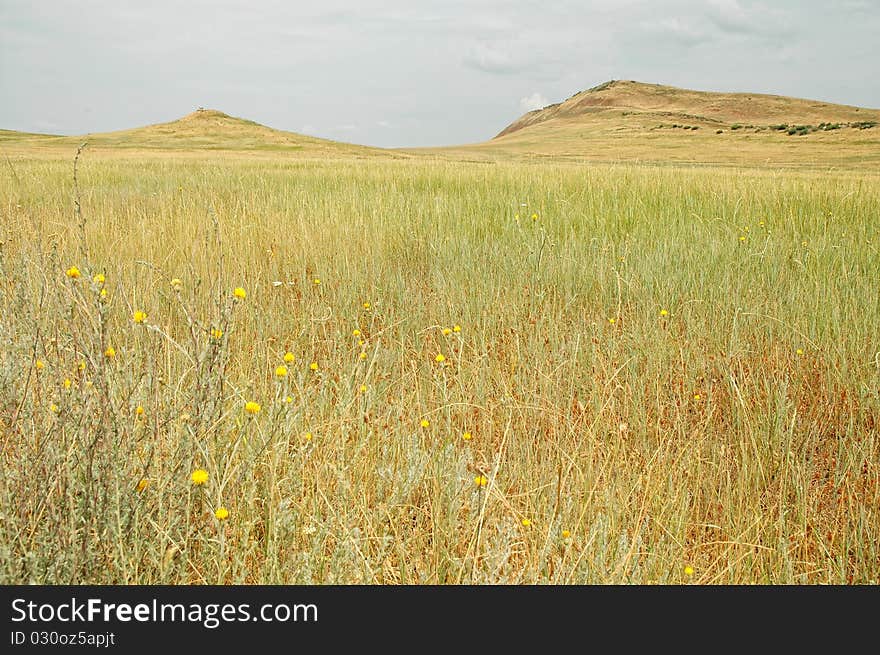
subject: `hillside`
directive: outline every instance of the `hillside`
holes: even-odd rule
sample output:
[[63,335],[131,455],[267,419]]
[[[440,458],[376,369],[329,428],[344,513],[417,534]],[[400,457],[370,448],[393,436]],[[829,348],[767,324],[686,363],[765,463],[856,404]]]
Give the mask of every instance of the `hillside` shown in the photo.
[[75,147],[86,140],[91,150],[125,152],[129,151],[204,152],[216,151],[257,153],[272,152],[311,156],[334,155],[361,156],[388,156],[392,153],[375,148],[337,142],[274,129],[249,120],[230,116],[220,111],[201,108],[175,121],[120,131],[74,136],[61,136],[34,134],[0,130],[0,146],[8,148],[22,146],[39,150]]
[[631,81],[610,81],[574,95],[563,102],[524,114],[487,142],[458,147],[435,149],[435,154],[481,158],[528,157],[624,161],[722,163],[747,165],[880,166],[880,110],[764,94],[703,92]]

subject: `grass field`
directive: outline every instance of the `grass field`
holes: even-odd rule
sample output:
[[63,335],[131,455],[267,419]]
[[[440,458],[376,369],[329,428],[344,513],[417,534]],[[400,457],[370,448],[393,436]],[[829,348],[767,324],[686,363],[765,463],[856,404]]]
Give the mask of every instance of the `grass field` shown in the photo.
[[880,175],[875,173],[459,161],[178,156],[104,157],[84,150],[73,185],[73,155],[15,154],[0,167],[0,285],[0,583],[872,583],[880,582],[880,253]]

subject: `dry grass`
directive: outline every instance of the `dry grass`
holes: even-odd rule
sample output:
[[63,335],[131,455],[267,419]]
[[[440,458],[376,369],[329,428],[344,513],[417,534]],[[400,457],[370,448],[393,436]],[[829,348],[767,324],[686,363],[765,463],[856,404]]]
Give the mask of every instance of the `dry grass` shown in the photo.
[[[878,176],[740,170],[365,160],[102,158],[86,152],[78,170],[82,221],[75,211],[70,159],[15,155],[2,170],[0,325],[0,581],[54,583],[681,583],[874,583],[880,579],[880,442],[880,300],[876,292],[878,245],[873,223],[880,207]],[[195,468],[209,472],[204,486],[190,481]],[[230,512],[223,522],[213,515],[221,505]]]

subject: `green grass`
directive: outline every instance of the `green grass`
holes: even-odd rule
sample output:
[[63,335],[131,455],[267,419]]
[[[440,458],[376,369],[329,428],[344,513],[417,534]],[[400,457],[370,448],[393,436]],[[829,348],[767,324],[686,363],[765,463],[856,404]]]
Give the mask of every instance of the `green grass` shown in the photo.
[[[78,169],[82,222],[75,212],[71,158],[16,156],[1,170],[2,282],[0,293],[0,514],[0,581],[7,583],[874,583],[880,579],[878,455],[880,306],[875,221],[880,206],[878,175],[763,170],[440,161],[316,160],[104,159],[85,152]],[[196,487],[189,478],[196,467],[209,471],[208,483]],[[296,356],[284,378],[274,376],[288,350]],[[148,313],[145,325],[131,321],[136,309]],[[105,299],[91,276],[104,273]],[[257,415],[243,411],[248,400],[262,405]],[[225,522],[213,517],[220,505],[231,513]],[[73,264],[83,272],[78,280],[64,276]]]

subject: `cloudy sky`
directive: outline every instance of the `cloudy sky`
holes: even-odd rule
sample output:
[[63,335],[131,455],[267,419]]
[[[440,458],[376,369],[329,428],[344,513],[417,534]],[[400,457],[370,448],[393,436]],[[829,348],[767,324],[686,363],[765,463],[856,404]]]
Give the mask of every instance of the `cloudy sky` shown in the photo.
[[521,114],[610,79],[629,79],[706,90],[768,92],[880,108],[880,0],[590,0],[378,0],[305,2],[297,0],[0,0],[0,128],[66,134],[108,131],[173,120],[202,105],[274,127],[344,141],[387,147],[456,144],[488,140]]

